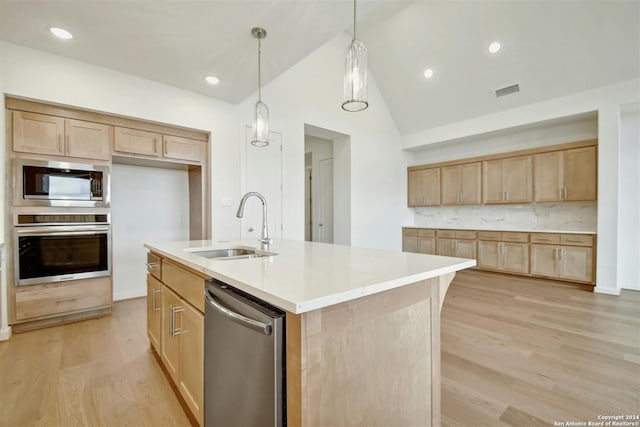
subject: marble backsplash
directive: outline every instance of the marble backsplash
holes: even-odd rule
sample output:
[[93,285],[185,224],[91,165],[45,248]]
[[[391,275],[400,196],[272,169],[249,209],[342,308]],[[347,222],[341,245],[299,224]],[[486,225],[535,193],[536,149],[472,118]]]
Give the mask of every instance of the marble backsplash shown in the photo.
[[433,207],[415,208],[415,226],[419,227],[468,228],[505,230],[514,229],[584,231],[595,232],[597,221],[597,202],[586,202],[584,203],[554,203],[515,205],[444,206]]

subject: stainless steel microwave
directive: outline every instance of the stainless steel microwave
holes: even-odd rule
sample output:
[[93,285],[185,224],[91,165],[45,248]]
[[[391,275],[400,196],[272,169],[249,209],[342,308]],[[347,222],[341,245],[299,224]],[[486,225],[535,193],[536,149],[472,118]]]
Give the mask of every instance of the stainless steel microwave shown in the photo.
[[19,206],[89,207],[108,207],[110,203],[110,170],[108,166],[27,159],[14,159],[14,205]]

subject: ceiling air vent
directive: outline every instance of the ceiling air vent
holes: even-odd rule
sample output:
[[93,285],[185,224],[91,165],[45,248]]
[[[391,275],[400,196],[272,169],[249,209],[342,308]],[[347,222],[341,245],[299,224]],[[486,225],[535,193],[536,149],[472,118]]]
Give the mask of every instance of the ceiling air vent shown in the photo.
[[515,84],[508,86],[498,89],[495,91],[496,95],[496,97],[500,97],[519,92],[519,86],[518,84]]

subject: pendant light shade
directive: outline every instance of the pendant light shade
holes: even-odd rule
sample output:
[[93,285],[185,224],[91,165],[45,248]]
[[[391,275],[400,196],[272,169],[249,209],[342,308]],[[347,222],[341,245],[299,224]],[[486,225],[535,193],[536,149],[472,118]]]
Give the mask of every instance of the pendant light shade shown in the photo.
[[352,112],[362,111],[368,107],[368,85],[367,81],[368,67],[368,55],[366,46],[356,38],[356,1],[354,0],[354,30],[352,42],[347,50],[345,60],[344,91],[344,100],[342,107],[344,110]]
[[266,37],[266,31],[261,28],[252,28],[252,34],[258,41],[258,99],[255,105],[255,112],[253,130],[253,135],[251,144],[257,147],[265,147],[269,145],[269,111],[267,105],[261,101],[261,40]]

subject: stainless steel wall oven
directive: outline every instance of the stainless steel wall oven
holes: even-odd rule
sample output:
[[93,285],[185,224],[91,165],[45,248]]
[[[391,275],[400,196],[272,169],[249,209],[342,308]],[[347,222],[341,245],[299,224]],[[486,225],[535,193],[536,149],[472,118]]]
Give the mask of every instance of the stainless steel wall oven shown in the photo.
[[15,263],[15,284],[19,286],[89,278],[111,275],[111,228],[108,214],[47,214],[18,214],[14,225]]

